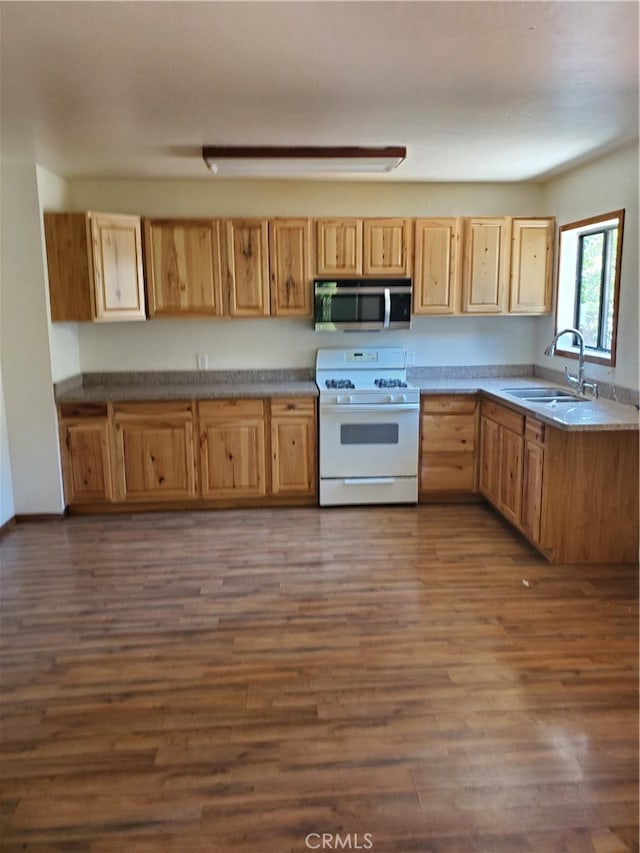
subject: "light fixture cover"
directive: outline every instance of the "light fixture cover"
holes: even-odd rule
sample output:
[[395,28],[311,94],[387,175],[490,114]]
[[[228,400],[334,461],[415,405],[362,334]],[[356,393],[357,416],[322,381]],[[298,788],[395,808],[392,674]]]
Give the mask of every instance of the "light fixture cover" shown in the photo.
[[406,148],[397,146],[376,147],[252,146],[202,146],[202,157],[212,173],[223,176],[298,175],[313,173],[384,173],[394,170],[406,157]]

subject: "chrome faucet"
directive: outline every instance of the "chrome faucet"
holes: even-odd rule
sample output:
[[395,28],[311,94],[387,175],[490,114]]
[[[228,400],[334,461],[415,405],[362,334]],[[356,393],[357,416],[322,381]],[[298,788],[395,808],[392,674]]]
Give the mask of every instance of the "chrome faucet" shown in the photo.
[[585,382],[584,375],[584,338],[581,332],[574,328],[566,328],[555,335],[551,343],[544,351],[545,355],[552,356],[555,354],[556,343],[561,336],[565,334],[571,334],[577,338],[579,346],[578,375],[575,376],[569,373],[568,366],[565,365],[565,379],[568,385],[577,390],[579,394],[584,394],[585,389],[589,388],[594,399],[598,399],[598,387],[596,382]]

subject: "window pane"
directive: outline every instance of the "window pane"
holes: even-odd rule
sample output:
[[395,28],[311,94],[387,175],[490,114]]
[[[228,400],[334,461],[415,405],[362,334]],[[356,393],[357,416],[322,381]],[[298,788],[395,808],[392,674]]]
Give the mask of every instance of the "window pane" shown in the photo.
[[610,247],[609,260],[607,272],[607,299],[604,308],[606,315],[604,343],[604,348],[610,352],[612,345],[614,306],[615,282],[618,240],[618,228],[612,230],[610,237]]
[[604,257],[605,236],[603,232],[582,236],[581,267],[579,271],[579,304],[578,308],[579,328],[584,337],[586,346],[594,348],[598,347],[598,339],[600,315],[602,276]]

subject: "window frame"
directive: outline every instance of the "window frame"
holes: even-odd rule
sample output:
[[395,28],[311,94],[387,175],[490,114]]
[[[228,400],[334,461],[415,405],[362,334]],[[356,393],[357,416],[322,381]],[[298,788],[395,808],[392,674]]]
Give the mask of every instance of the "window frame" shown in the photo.
[[[584,347],[584,361],[614,367],[616,363],[618,317],[621,280],[621,270],[625,209],[619,209],[559,226],[558,231],[558,249],[555,306],[555,329],[556,335],[561,329],[571,326],[578,328],[579,312],[579,303],[578,298],[579,288],[578,277],[580,257],[578,249],[573,257],[573,304],[571,314],[565,309],[561,319],[559,312],[561,281],[560,276],[562,265],[562,234],[567,231],[582,232],[575,237],[578,244],[581,236],[607,230],[596,226],[614,219],[618,219],[618,232],[616,244],[616,265],[612,284],[613,290],[611,349],[609,353]],[[579,348],[574,339],[574,346],[568,347],[565,342],[563,347],[560,340],[556,349],[556,355],[577,359],[579,354]],[[601,291],[600,307],[604,302]],[[602,316],[599,325],[602,327]]]

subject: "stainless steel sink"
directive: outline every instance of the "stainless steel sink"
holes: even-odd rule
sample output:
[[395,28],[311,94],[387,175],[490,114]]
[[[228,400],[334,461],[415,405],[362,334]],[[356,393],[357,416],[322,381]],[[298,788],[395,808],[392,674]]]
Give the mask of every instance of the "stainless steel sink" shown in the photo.
[[519,387],[521,388],[505,388],[501,390],[527,402],[548,403],[579,403],[588,402],[587,398],[581,397],[574,394],[566,388],[550,387],[551,388],[532,387],[534,388]]

